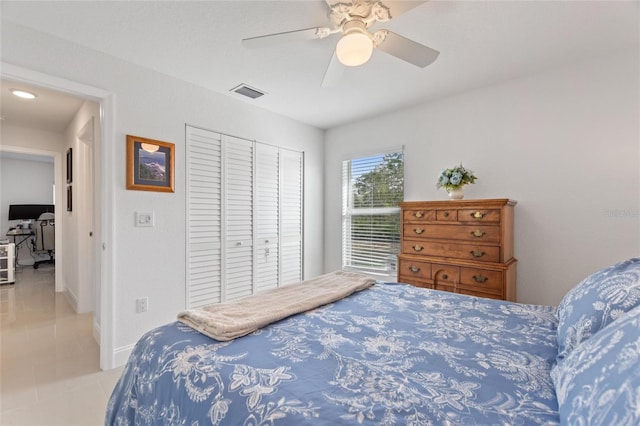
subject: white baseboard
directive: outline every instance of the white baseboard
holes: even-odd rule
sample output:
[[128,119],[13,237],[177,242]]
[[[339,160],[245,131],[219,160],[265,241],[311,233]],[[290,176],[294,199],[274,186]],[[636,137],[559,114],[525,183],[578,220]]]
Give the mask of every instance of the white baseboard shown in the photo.
[[72,308],[75,313],[78,313],[78,300],[75,294],[74,294],[67,288],[65,288],[64,293],[65,296]]
[[118,348],[114,351],[114,359],[115,363],[114,368],[124,365],[127,361],[135,345],[134,343],[129,345]]

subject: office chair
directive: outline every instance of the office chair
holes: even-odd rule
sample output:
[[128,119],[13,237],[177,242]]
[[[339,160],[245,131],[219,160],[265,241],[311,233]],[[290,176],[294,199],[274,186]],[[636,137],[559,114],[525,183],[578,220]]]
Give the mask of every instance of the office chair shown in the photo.
[[39,265],[45,263],[55,264],[55,260],[54,256],[55,250],[55,222],[53,213],[43,213],[34,223],[35,238],[33,241],[33,254],[48,254],[49,259],[34,262],[33,267],[34,269],[38,269]]

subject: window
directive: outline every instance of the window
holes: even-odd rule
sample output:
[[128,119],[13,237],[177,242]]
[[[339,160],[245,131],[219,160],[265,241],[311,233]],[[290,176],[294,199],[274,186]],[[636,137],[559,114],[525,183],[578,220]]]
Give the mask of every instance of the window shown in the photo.
[[343,269],[384,274],[393,274],[396,269],[396,257],[400,250],[401,221],[399,204],[404,198],[403,180],[404,174],[404,163],[402,150],[393,152],[343,161],[343,206],[342,217],[343,221],[342,236]]

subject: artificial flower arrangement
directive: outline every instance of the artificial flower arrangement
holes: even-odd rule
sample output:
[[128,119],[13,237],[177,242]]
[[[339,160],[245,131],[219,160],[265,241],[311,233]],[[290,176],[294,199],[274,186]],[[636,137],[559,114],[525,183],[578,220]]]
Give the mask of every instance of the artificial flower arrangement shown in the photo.
[[439,188],[445,188],[445,190],[450,191],[453,189],[457,189],[467,184],[473,184],[477,179],[472,170],[466,169],[461,164],[458,166],[443,170],[440,174],[436,186]]

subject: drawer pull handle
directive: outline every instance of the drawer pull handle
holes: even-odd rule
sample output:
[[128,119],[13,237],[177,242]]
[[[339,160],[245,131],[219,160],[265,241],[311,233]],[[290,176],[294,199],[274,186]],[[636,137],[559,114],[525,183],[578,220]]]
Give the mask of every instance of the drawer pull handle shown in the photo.
[[418,252],[422,251],[424,247],[419,245],[414,245],[412,248],[417,252]]
[[417,211],[419,212],[415,212],[414,215],[416,218],[420,218],[424,216],[424,212],[422,211]]
[[476,213],[471,213],[471,217],[475,218],[476,219],[482,219],[484,217],[485,213],[478,211],[474,212]]
[[448,279],[448,275],[447,274],[443,274],[442,277],[445,281],[446,280]]
[[449,217],[449,212],[444,212],[443,215],[445,217]]
[[424,231],[424,229],[422,228],[415,228],[414,231],[414,233],[418,234],[418,235],[423,233]]
[[411,265],[412,266],[409,266],[410,271],[414,273],[420,272],[421,268]]
[[469,253],[473,255],[471,256],[478,258],[482,257],[486,254],[484,251],[478,250],[473,250]]
[[471,232],[471,235],[479,238],[483,237],[486,233],[478,229],[476,230]]
[[488,277],[482,276],[484,275],[478,274],[480,275],[474,275],[472,278],[478,283],[485,283],[487,280],[488,282]]

